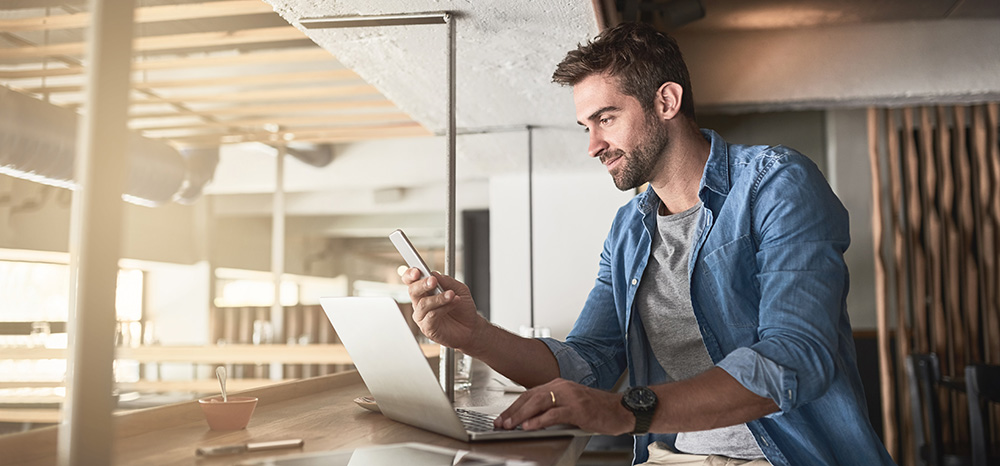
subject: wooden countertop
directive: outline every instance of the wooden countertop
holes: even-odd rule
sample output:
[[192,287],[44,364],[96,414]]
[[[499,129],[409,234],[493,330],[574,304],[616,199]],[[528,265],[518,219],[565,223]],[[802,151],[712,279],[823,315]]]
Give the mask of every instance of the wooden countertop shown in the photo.
[[[267,362],[297,364],[352,364],[351,359],[342,344],[283,345],[279,344],[256,345],[248,344],[229,344],[206,346],[161,346],[157,345],[133,347],[116,347],[116,359],[126,359],[145,363],[162,362],[177,362],[207,364],[216,363],[253,364]],[[67,349],[35,347],[11,347],[2,349],[0,359],[12,360],[31,359],[66,359]],[[440,346],[436,344],[422,344],[421,348],[427,357],[438,356]]]
[[[342,373],[293,381],[246,391],[242,395],[257,396],[260,400],[248,427],[241,431],[221,432],[209,430],[197,402],[188,402],[116,414],[115,462],[119,465],[223,465],[254,458],[300,453],[352,449],[368,446],[407,442],[416,442],[536,461],[541,466],[574,464],[588,441],[586,437],[466,443],[393,421],[377,413],[366,411],[352,402],[355,398],[369,393],[356,370]],[[15,464],[28,466],[56,464],[57,427],[50,427],[0,437],[0,464]],[[304,449],[278,450],[223,457],[199,458],[195,456],[195,448],[302,437],[305,441]],[[484,389],[492,375],[482,364],[473,374],[473,391],[459,393],[455,404],[467,406],[507,403],[517,396]]]

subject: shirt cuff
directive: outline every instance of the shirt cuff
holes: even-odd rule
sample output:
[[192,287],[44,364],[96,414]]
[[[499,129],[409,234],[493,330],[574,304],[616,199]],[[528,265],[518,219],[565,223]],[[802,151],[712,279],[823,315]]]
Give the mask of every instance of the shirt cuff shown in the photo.
[[746,347],[742,347],[733,351],[720,361],[717,365],[733,377],[748,390],[759,396],[771,399],[779,406],[779,411],[768,416],[774,416],[792,409],[796,408],[797,378],[795,371],[784,367]]
[[560,372],[560,377],[575,382],[585,385],[591,386],[596,380],[590,365],[570,346],[563,342],[550,338],[536,338],[540,341],[547,345],[552,354],[556,357]]

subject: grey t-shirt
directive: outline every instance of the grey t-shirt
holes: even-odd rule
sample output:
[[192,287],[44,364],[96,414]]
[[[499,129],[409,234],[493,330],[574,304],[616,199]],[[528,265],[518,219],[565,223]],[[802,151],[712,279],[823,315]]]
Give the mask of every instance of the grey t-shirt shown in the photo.
[[[688,263],[693,238],[695,234],[701,203],[685,211],[668,216],[657,215],[657,233],[652,236],[651,254],[635,298],[635,304],[654,354],[671,381],[680,381],[696,376],[714,366],[706,349],[691,304]],[[679,451],[691,454],[712,454],[741,459],[753,459],[765,457],[745,423],[733,426],[704,431],[679,433],[675,445]]]

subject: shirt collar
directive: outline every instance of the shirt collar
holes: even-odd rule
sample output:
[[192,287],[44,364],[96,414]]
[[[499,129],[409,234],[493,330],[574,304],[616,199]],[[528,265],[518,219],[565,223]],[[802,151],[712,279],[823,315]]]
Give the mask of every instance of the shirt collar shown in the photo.
[[[728,145],[720,135],[711,129],[700,129],[701,133],[710,143],[710,152],[699,187],[699,196],[706,189],[710,190],[723,196],[727,195],[730,189]],[[653,189],[646,189],[639,197],[637,207],[643,215],[649,214],[659,207],[659,199]]]
[[709,157],[707,161],[699,188],[699,194],[703,193],[705,188],[725,197],[731,189],[729,172],[730,166],[729,160],[728,145],[722,137],[714,131],[709,129],[701,129],[702,135],[709,141],[711,146]]

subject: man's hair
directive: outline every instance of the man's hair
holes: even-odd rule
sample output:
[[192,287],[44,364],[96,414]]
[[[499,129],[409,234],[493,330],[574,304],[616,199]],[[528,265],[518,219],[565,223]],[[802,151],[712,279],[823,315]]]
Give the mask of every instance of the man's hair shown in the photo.
[[574,50],[570,51],[556,69],[552,78],[555,83],[572,86],[592,75],[603,74],[617,79],[621,93],[637,98],[645,112],[651,112],[657,90],[666,82],[674,82],[680,85],[683,91],[680,111],[693,120],[694,116],[693,100],[688,70],[675,40],[651,26],[643,23],[623,23],[601,33],[586,44],[581,44]]

